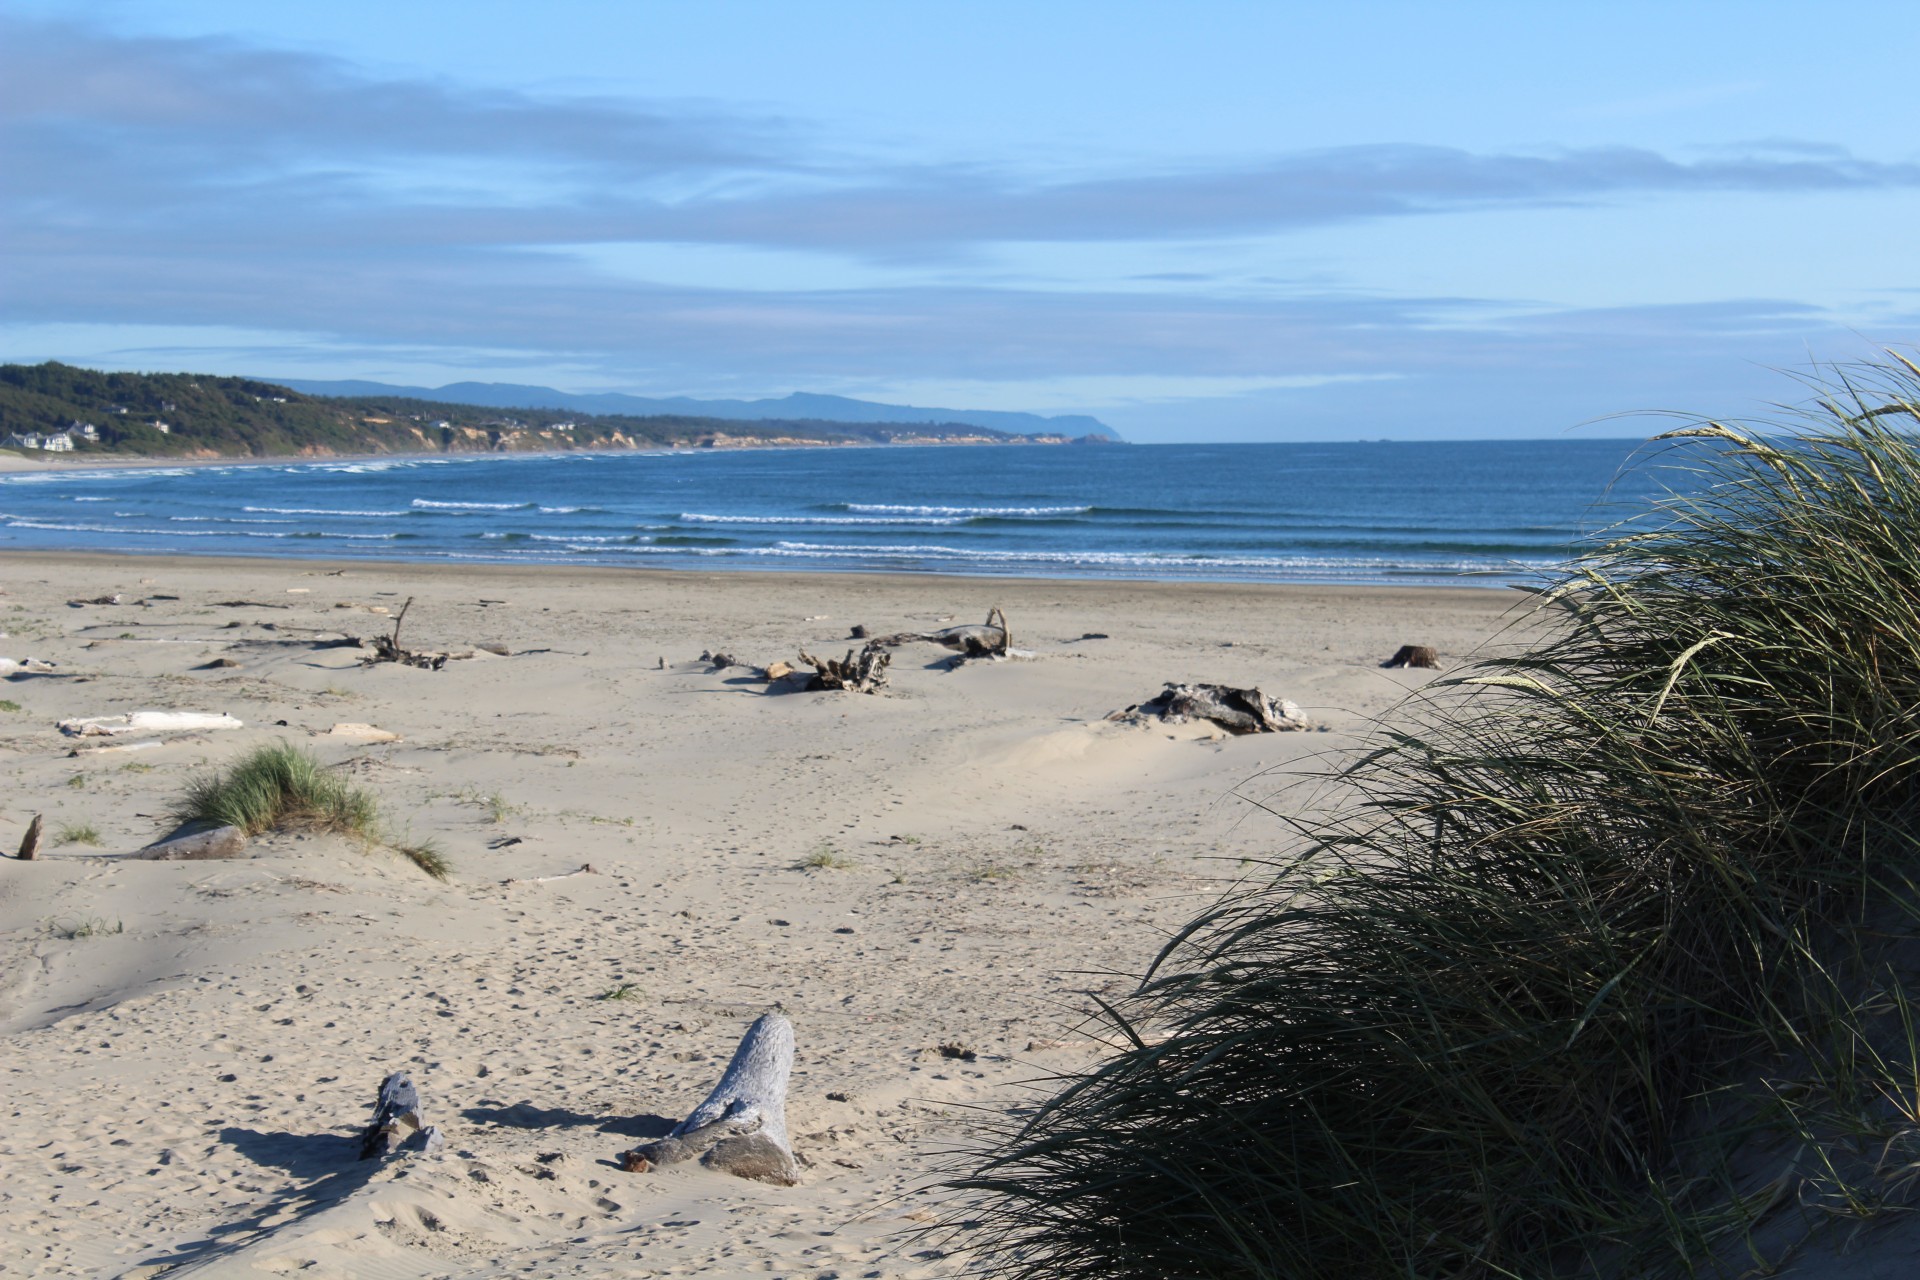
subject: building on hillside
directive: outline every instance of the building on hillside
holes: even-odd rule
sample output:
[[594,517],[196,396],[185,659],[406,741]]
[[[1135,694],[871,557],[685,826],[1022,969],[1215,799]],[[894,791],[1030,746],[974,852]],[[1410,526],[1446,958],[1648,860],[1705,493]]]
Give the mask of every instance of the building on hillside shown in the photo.
[[10,447],[34,449],[52,452],[71,452],[74,448],[74,443],[71,435],[64,431],[51,433],[29,432],[24,433],[16,432],[8,435],[2,443]]
[[99,438],[98,428],[93,424],[74,420],[67,427],[68,432],[90,443],[97,443]]
[[171,426],[164,421],[156,418],[150,421],[147,425],[163,434],[171,434]]

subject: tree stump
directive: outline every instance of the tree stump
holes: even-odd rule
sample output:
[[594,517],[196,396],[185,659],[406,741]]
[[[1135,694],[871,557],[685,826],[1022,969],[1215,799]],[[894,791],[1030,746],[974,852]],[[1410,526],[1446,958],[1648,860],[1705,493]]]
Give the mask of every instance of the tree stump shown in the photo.
[[781,1185],[797,1185],[800,1166],[790,1146],[784,1110],[794,1052],[794,1033],[790,1022],[777,1012],[763,1014],[747,1031],[720,1080],[705,1100],[664,1138],[624,1152],[620,1162],[627,1171],[638,1172],[699,1157],[704,1166],[734,1175]]
[[1381,668],[1420,668],[1437,669],[1439,665],[1435,650],[1429,646],[1409,645],[1402,645],[1392,657],[1380,664]]
[[437,1129],[425,1122],[417,1088],[405,1072],[394,1072],[382,1081],[376,1100],[374,1117],[362,1134],[360,1160],[381,1158],[405,1143],[411,1143],[427,1153],[435,1152],[444,1144]]
[[848,690],[864,693],[873,693],[886,684],[890,653],[877,642],[870,642],[857,654],[851,649],[842,660],[816,658],[803,650],[798,653],[801,661],[814,667],[815,673],[806,686],[809,691]]

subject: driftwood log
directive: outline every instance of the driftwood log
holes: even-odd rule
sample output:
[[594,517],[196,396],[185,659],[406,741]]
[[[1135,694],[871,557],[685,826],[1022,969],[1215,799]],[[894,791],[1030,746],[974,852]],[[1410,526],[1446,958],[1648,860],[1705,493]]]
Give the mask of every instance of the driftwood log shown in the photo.
[[805,686],[809,691],[848,690],[864,693],[873,693],[886,684],[890,653],[877,641],[873,641],[857,652],[850,650],[841,660],[821,659],[801,650],[799,654],[801,662],[813,666],[815,673]]
[[360,1160],[381,1158],[404,1144],[430,1154],[442,1149],[444,1142],[437,1128],[426,1123],[417,1088],[405,1072],[395,1072],[383,1079],[378,1092],[373,1119],[362,1133]]
[[1183,723],[1195,719],[1206,719],[1235,734],[1305,730],[1313,726],[1299,706],[1289,700],[1272,698],[1257,688],[1245,689],[1213,684],[1167,684],[1156,698],[1108,715],[1107,720],[1139,722],[1151,717],[1166,723]]
[[621,1163],[628,1172],[641,1172],[698,1157],[703,1165],[732,1175],[783,1185],[797,1185],[800,1165],[790,1146],[784,1111],[794,1052],[794,1034],[790,1021],[775,1011],[756,1019],[745,1035],[720,1080],[706,1099],[665,1137],[623,1153]]
[[237,729],[244,727],[244,722],[225,713],[205,713],[162,710],[141,710],[122,715],[76,718],[60,721],[56,724],[62,734],[71,737],[108,737],[135,733],[203,731]]
[[43,829],[43,816],[36,814],[30,822],[24,835],[16,856],[20,860],[35,860]]
[[1387,660],[1379,664],[1383,668],[1428,668],[1437,669],[1439,665],[1435,650],[1429,646],[1411,645],[1403,645]]
[[220,860],[240,857],[247,848],[248,838],[239,828],[229,825],[216,826],[203,823],[191,823],[181,827],[163,838],[127,856],[139,860]]
[[990,609],[985,623],[961,625],[930,632],[902,632],[869,640],[869,646],[895,646],[906,643],[927,642],[938,644],[968,658],[1006,657],[1012,645],[1012,636],[1003,611],[998,605]]

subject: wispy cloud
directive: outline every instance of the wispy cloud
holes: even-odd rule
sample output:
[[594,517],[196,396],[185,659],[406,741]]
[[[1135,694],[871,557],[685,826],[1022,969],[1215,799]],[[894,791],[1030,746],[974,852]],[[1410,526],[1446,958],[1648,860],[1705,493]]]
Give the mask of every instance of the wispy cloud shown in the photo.
[[[1805,334],[1838,329],[1822,311],[1788,300],[1597,311],[1469,297],[1364,296],[1306,276],[1255,292],[1236,288],[1271,269],[1139,272],[1137,266],[1044,290],[965,268],[998,244],[1194,245],[1470,210],[1549,207],[1725,192],[1774,193],[1920,189],[1920,164],[1859,158],[1835,146],[1771,140],[1680,158],[1626,146],[1507,154],[1401,143],[1306,150],[1223,166],[1049,176],[1031,166],[867,160],[807,124],[697,103],[538,95],[376,75],[337,59],[218,40],[123,37],[85,26],[0,20],[0,286],[15,336],[66,324],[138,331],[154,360],[194,364],[160,332],[248,334],[204,346],[269,373],[276,359],[335,359],[337,369],[479,361],[539,381],[545,368],[577,371],[576,385],[663,391],[718,389],[750,364],[756,390],[975,387],[1067,407],[1062,396],[1137,404],[1187,396],[1290,396],[1350,415],[1361,394],[1416,407],[1423,390],[1514,367],[1604,385],[1607,360],[1672,366],[1677,353],[1793,353]],[[622,246],[691,244],[867,263],[857,287],[821,288],[822,270],[717,286],[614,269]],[[883,268],[902,261],[959,263],[945,280]]]
[[0,161],[9,173],[3,212],[11,232],[43,251],[79,238],[137,248],[218,246],[225,252],[408,250],[423,245],[490,247],[659,241],[793,247],[865,254],[948,252],[1003,241],[1086,241],[1239,236],[1462,209],[1604,200],[1665,193],[1920,187],[1920,165],[1773,146],[1689,161],[1624,146],[1531,154],[1484,154],[1440,146],[1370,145],[1306,151],[1233,166],[1047,180],[1026,172],[962,164],[868,165],[837,153],[801,125],[688,104],[553,98],[372,77],[338,60],[214,40],[122,38],[75,26],[8,23],[0,37]]

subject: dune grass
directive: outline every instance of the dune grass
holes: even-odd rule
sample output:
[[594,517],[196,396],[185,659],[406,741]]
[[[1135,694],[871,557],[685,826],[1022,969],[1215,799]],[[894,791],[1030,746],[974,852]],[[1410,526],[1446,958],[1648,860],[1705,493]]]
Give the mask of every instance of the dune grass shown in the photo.
[[373,838],[379,812],[374,797],[364,789],[354,787],[323,767],[313,755],[285,741],[256,747],[222,771],[195,776],[170,813],[175,822],[199,822],[237,827],[251,837],[272,830],[324,831]]
[[313,755],[288,742],[277,742],[257,747],[238,758],[226,769],[196,776],[169,812],[173,822],[235,826],[252,837],[274,829],[344,834],[391,848],[434,879],[445,880],[452,874],[452,862],[433,839],[415,840],[410,833],[386,835],[375,796],[323,767]]
[[62,846],[80,844],[99,846],[102,842],[98,829],[91,822],[77,824],[63,824],[57,831],[54,838],[55,845]]
[[1260,881],[1205,912],[1167,946],[1136,995],[1105,1011],[1133,1047],[1059,1089],[955,1185],[971,1202],[962,1242],[998,1277],[1528,1277],[1764,1273],[1817,1230],[1868,1223],[1912,1202],[1920,1166],[1920,1072],[1911,999],[1920,927],[1920,369],[1897,360],[1835,375],[1783,437],[1697,423],[1661,459],[1695,474],[1656,510],[1590,545],[1539,604],[1559,618],[1551,640],[1439,684],[1339,780],[1359,798],[1332,820],[1292,822],[1301,839]]

